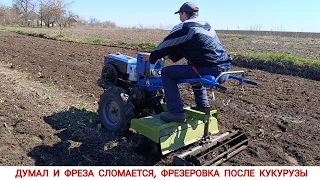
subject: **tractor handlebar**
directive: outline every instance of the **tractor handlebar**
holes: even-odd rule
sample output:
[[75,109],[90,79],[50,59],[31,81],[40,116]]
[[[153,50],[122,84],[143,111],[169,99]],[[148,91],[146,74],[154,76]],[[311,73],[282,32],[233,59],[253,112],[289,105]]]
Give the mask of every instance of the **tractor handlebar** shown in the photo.
[[229,78],[237,80],[240,82],[244,82],[248,84],[255,85],[259,85],[257,83],[248,79],[237,76],[231,75],[229,75]]
[[244,82],[248,84],[255,85],[259,85],[255,82],[247,79],[244,79]]
[[240,82],[244,82],[248,84],[255,85],[259,85],[255,82],[250,80],[243,77],[236,76],[234,75],[230,75],[233,74],[242,74],[242,76],[248,75],[247,74],[247,72],[245,71],[226,71],[228,72],[223,72],[216,78],[216,82],[218,82],[219,79],[224,75],[229,74],[229,78],[237,80]]
[[226,89],[228,88],[219,84],[217,84],[214,86],[224,91],[228,90]]

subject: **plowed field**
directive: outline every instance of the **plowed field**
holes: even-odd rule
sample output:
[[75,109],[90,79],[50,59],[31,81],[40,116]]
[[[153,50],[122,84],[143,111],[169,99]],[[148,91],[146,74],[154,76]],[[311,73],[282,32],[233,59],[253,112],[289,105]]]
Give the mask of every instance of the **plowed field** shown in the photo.
[[[130,137],[119,137],[103,129],[99,123],[96,111],[98,99],[103,90],[96,85],[103,63],[103,55],[110,53],[119,52],[135,57],[137,51],[111,47],[63,42],[5,32],[0,32],[0,165],[152,165],[158,162],[152,157],[139,155],[132,149],[133,143]],[[229,89],[226,93],[216,92],[217,105],[221,130],[237,127],[243,129],[248,135],[250,139],[249,147],[223,165],[320,165],[320,113],[319,109],[320,101],[320,82],[287,75],[274,74],[259,70],[251,70],[248,78],[257,82],[259,86],[246,85],[243,90],[232,81],[226,82]],[[195,103],[189,86],[183,86],[181,92],[185,105],[189,106]],[[233,69],[245,69],[233,66]],[[310,52],[311,55],[319,52]]]

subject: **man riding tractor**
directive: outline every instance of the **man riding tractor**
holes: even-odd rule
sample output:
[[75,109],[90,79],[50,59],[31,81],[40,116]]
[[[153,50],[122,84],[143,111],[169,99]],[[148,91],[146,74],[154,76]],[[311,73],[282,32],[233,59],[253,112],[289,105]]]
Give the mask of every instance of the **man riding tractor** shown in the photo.
[[[182,22],[174,27],[166,38],[156,48],[150,55],[142,55],[142,59],[153,64],[160,58],[170,59],[174,62],[176,62],[183,58],[187,59],[188,63],[187,65],[174,65],[163,68],[161,74],[166,100],[168,111],[160,114],[161,120],[168,122],[185,122],[186,118],[186,114],[183,108],[184,105],[181,99],[177,83],[178,80],[196,78],[206,75],[211,75],[217,78],[223,71],[229,71],[232,59],[227,53],[224,47],[221,43],[216,33],[208,23],[198,18],[199,13],[199,9],[193,2],[185,2],[175,14],[179,13],[179,17]],[[203,112],[208,112],[211,110],[207,95],[206,90],[202,85],[194,85],[192,87],[195,97],[196,107],[191,108]],[[220,78],[218,84],[225,82],[228,78],[227,74]]]

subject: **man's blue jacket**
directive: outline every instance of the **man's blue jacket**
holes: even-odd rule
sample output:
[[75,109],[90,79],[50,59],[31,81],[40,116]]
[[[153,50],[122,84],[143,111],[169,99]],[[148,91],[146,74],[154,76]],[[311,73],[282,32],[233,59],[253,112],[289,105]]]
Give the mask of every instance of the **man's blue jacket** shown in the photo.
[[156,48],[150,55],[150,63],[154,64],[156,60],[164,57],[168,55],[170,59],[174,62],[176,62],[183,58],[187,59],[189,64],[198,67],[222,66],[227,67],[231,65],[232,59],[227,53],[224,47],[221,43],[216,33],[207,22],[200,20],[197,16],[192,16],[191,18],[176,26],[172,29],[170,33]]

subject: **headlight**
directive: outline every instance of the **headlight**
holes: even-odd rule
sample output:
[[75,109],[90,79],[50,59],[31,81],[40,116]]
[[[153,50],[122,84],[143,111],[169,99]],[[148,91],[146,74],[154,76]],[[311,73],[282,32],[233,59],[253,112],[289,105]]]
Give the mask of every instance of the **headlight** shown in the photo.
[[155,70],[151,70],[151,75],[153,76],[157,76],[157,72]]
[[150,71],[150,75],[156,77],[160,77],[161,75],[161,69],[153,69],[151,70]]

